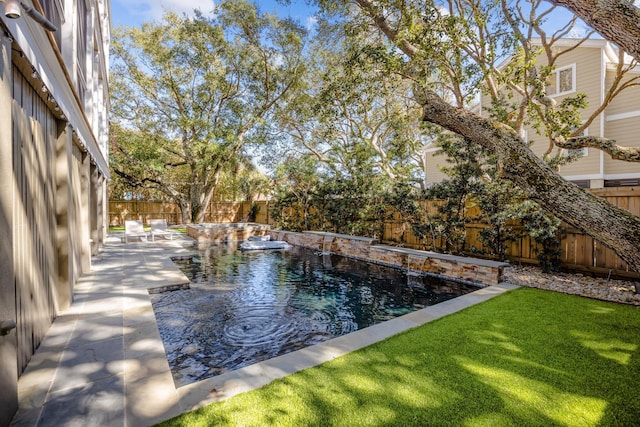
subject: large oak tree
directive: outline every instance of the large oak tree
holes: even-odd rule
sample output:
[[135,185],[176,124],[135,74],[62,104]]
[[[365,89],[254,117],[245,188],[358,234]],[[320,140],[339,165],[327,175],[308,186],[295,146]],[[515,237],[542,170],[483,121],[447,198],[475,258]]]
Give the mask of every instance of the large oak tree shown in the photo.
[[238,159],[247,143],[264,141],[264,128],[276,106],[284,102],[304,71],[304,54],[306,31],[294,22],[259,12],[255,5],[243,0],[218,2],[213,19],[198,14],[194,19],[167,13],[162,22],[145,24],[140,28],[123,28],[115,31],[111,87],[114,120],[119,125],[114,127],[111,166],[114,174],[133,188],[144,188],[163,193],[181,208],[183,222],[201,222],[224,173],[234,173]]
[[[497,156],[503,175],[521,187],[529,197],[540,202],[544,207],[571,225],[600,241],[615,251],[635,271],[640,272],[640,218],[603,200],[583,190],[559,176],[551,167],[533,153],[513,127],[495,120],[483,118],[461,105],[452,105],[451,99],[445,99],[436,91],[431,83],[443,77],[443,68],[438,65],[438,55],[443,55],[442,45],[448,42],[447,33],[437,25],[446,25],[447,21],[435,22],[433,11],[438,6],[431,2],[399,2],[383,0],[354,0],[355,8],[349,8],[346,12],[360,27],[365,22],[379,30],[393,45],[392,55],[398,51],[402,53],[404,63],[404,72],[417,82],[416,89],[417,98],[423,106],[423,119],[476,142]],[[452,51],[446,60],[457,55],[459,51]],[[618,11],[608,10],[609,15],[615,16]]]

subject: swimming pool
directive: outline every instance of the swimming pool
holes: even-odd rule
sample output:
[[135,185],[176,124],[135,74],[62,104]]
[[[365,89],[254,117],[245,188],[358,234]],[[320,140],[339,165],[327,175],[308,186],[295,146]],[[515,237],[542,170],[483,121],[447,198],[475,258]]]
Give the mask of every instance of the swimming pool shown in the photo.
[[474,286],[435,278],[408,276],[402,270],[368,263],[334,255],[321,255],[311,250],[298,247],[285,251],[240,252],[231,246],[218,246],[197,253],[190,259],[174,261],[192,282],[191,288],[151,295],[152,303],[170,367],[177,385],[192,383],[318,343],[477,290]]

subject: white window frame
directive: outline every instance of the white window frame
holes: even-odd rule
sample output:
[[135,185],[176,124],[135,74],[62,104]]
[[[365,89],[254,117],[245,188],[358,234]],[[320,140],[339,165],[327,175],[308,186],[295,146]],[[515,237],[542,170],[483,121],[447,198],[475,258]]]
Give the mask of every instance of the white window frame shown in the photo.
[[[561,67],[560,67],[555,70],[554,71],[556,87],[555,94],[552,96],[557,96],[571,93],[576,92],[576,63]],[[560,91],[560,73],[567,70],[571,70],[571,87],[570,90]]]

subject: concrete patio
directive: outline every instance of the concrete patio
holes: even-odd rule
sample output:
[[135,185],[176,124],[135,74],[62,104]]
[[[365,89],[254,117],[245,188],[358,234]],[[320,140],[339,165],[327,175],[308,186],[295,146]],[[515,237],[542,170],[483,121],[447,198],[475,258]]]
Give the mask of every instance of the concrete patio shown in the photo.
[[175,266],[170,258],[191,253],[193,241],[189,238],[122,243],[118,236],[110,236],[105,243],[104,250],[92,260],[92,271],[77,283],[73,305],[58,316],[19,380],[19,410],[12,422],[12,426],[148,426],[215,401],[222,400],[242,392],[258,388],[276,379],[335,358],[393,335],[491,298],[514,287],[505,283],[484,288],[470,294],[319,344],[193,384],[175,388],[149,298],[149,289],[186,284],[188,280]]

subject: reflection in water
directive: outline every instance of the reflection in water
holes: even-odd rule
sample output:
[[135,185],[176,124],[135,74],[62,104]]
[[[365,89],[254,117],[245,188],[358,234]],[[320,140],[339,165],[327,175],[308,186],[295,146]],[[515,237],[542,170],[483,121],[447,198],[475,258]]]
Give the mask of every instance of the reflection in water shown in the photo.
[[183,385],[210,377],[318,343],[475,290],[472,286],[432,278],[408,277],[401,270],[358,261],[338,256],[319,255],[310,250],[297,247],[287,251],[239,252],[233,247],[219,246],[200,252],[191,259],[174,261],[192,281],[191,289],[150,295],[176,385]]

